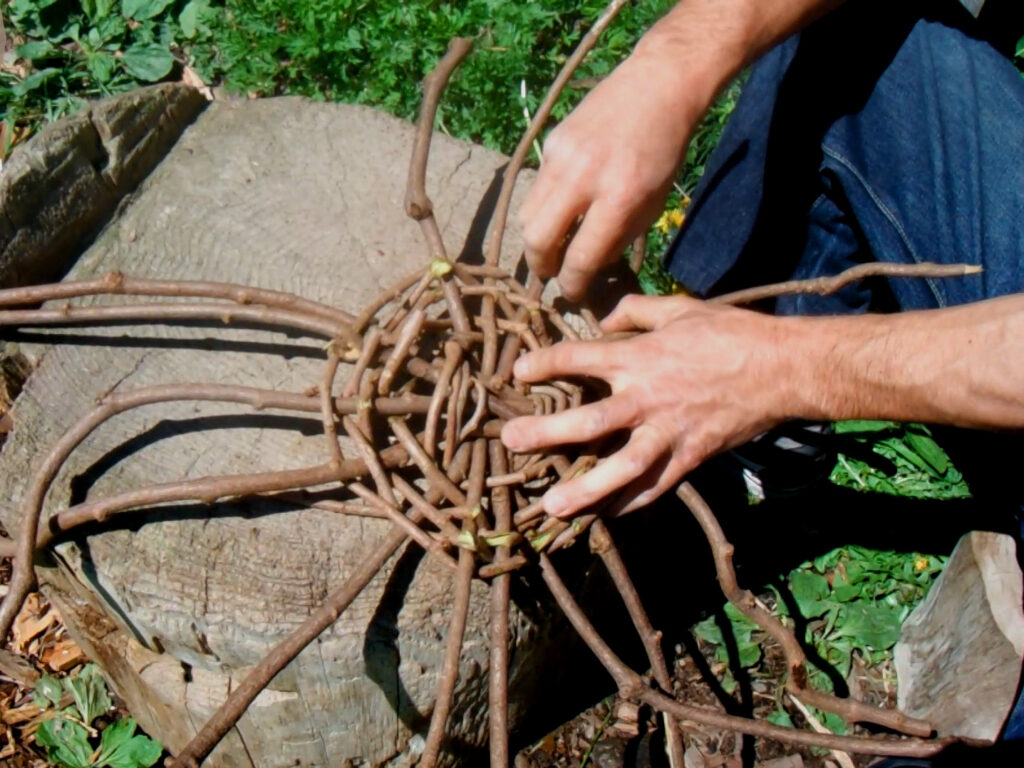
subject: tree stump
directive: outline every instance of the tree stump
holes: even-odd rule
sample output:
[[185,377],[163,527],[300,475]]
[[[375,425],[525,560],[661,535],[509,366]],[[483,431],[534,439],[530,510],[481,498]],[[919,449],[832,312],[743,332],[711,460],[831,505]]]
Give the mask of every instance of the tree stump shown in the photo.
[[[213,103],[204,110],[74,265],[67,279],[84,279],[113,270],[144,277],[221,280],[287,291],[353,311],[427,258],[417,225],[403,214],[404,187],[414,128],[369,108],[280,99]],[[389,531],[390,522],[247,500],[204,507],[175,505],[127,515],[61,543],[39,570],[45,592],[60,608],[73,638],[101,665],[142,726],[172,751],[180,749],[248,670],[315,608]],[[337,623],[275,679],[208,761],[210,766],[374,765],[414,758],[429,717],[443,646],[452,574],[409,547],[398,553]],[[0,457],[4,525],[14,530],[29,477],[51,444],[94,405],[96,396],[161,383],[220,382],[304,392],[321,377],[323,352],[317,340],[242,327],[132,325],[27,330],[15,338],[36,367],[13,410],[14,428]],[[43,518],[70,503],[172,479],[314,465],[327,460],[319,421],[218,405],[183,403],[144,408],[113,418],[73,453],[48,496]],[[440,135],[432,146],[427,185],[452,255],[480,253],[505,157]],[[510,719],[517,724],[567,665],[557,647],[563,631],[542,606],[513,610]],[[456,754],[479,747],[486,739],[487,592],[476,584],[447,748]],[[506,265],[522,250],[514,231],[506,240]]]
[[939,732],[987,742],[995,741],[1014,703],[1024,655],[1024,612],[1022,608],[1022,579],[1013,538],[1005,534],[976,531],[965,535],[957,544],[947,566],[926,597],[905,622],[894,654],[899,683],[899,708],[935,724]]

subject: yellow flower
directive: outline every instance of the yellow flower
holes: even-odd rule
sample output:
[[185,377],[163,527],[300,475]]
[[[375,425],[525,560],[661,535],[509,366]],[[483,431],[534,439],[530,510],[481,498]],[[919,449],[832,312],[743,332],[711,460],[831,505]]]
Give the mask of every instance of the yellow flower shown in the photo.
[[664,212],[658,220],[655,225],[658,230],[664,234],[668,234],[670,230],[679,228],[682,224],[685,218],[685,212],[681,209],[672,209]]
[[923,556],[918,556],[914,561],[914,569],[915,573],[920,573],[924,571],[928,568],[929,564],[928,558]]

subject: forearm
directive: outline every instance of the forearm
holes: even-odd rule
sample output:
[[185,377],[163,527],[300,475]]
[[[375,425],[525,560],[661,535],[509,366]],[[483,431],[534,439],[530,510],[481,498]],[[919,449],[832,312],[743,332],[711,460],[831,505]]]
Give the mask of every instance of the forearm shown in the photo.
[[783,339],[791,336],[796,341],[788,355],[796,358],[782,363],[790,371],[805,371],[806,375],[790,376],[793,388],[791,416],[834,420],[864,418],[930,422],[982,428],[1024,428],[1024,294],[1006,297],[953,308],[897,314],[835,318],[780,318]]
[[717,93],[745,66],[775,45],[801,29],[815,19],[841,4],[843,0],[682,0],[643,37],[631,58],[648,61],[662,68],[663,75],[674,74],[670,80],[682,80],[691,104],[699,104],[701,110],[709,107]]

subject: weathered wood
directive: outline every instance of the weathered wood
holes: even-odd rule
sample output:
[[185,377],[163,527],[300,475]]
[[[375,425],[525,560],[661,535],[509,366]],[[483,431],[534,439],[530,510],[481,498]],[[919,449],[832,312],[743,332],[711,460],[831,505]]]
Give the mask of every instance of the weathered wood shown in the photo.
[[91,235],[112,214],[119,201],[137,185],[160,160],[206,102],[197,90],[170,82],[94,103],[70,117],[52,124],[27,143],[16,148],[4,166],[0,181],[0,288],[51,279],[65,269],[80,251],[81,241]]
[[1022,576],[1016,557],[1014,540],[1009,535],[986,532],[970,532],[959,541],[947,566],[924,600],[905,622],[894,654],[899,683],[899,707],[906,712],[933,722],[941,733],[988,741],[995,740],[1014,702],[1024,654],[1024,612],[1022,608]]
[[[413,127],[370,109],[284,99],[210,104],[72,270],[68,278],[83,279],[114,269],[141,276],[231,281],[284,290],[356,311],[382,287],[424,262],[420,232],[401,208]],[[385,521],[257,504],[173,508],[125,517],[108,530],[61,544],[53,564],[40,569],[47,590],[88,655],[99,660],[143,727],[174,750],[180,747],[252,665],[338,585],[389,528]],[[215,766],[380,764],[414,752],[429,715],[447,620],[451,573],[407,550],[395,558],[336,625],[277,677],[208,762]],[[14,408],[14,429],[0,459],[3,522],[12,529],[31,470],[51,443],[91,407],[97,394],[183,380],[239,383],[301,392],[320,380],[321,341],[250,329],[144,326],[34,330],[21,335],[21,347],[38,366]],[[173,478],[311,465],[326,459],[319,423],[210,405],[176,404],[126,413],[105,426],[75,452],[47,499],[47,515],[70,502]],[[450,251],[479,253],[503,156],[438,135],[432,151],[427,183]],[[480,746],[486,736],[488,599],[479,584],[470,605],[470,638],[450,723],[451,749]],[[510,626],[515,652],[510,678],[513,724],[527,714],[541,688],[556,684],[563,657],[550,652],[556,627],[541,610],[539,625],[514,610]],[[509,236],[505,257],[515,259],[521,244]]]

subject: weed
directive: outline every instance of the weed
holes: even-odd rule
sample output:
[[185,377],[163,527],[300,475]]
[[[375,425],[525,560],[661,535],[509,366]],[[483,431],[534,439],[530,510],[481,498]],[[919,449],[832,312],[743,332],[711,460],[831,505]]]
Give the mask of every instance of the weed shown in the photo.
[[[88,664],[76,676],[60,680],[48,675],[41,677],[36,686],[35,699],[42,710],[53,709],[53,717],[43,721],[36,732],[36,742],[46,750],[48,759],[61,768],[146,768],[156,763],[163,751],[159,744],[146,736],[136,733],[136,721],[131,717],[119,719],[109,724],[99,732],[93,728],[94,722],[108,713],[113,707],[97,665]],[[71,706],[61,707],[61,701],[69,693],[73,701]]]

